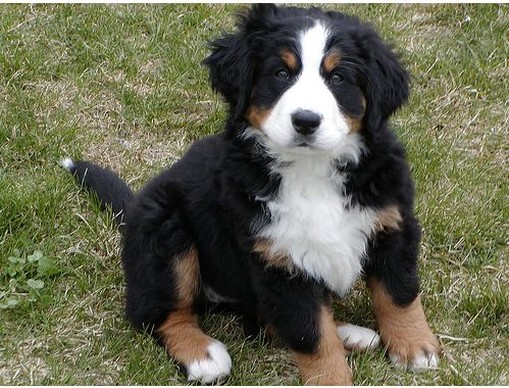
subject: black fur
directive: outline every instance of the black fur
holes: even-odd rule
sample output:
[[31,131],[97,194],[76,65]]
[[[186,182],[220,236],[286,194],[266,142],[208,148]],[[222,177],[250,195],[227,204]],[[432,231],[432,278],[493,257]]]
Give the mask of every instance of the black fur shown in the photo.
[[[237,32],[217,39],[210,44],[212,52],[203,63],[209,68],[211,86],[223,96],[230,109],[224,132],[195,142],[183,158],[150,182],[133,198],[130,190],[112,173],[87,162],[76,162],[76,177],[87,187],[95,191],[102,202],[110,204],[115,212],[125,210],[122,257],[127,287],[126,311],[128,319],[139,329],[157,329],[176,306],[174,262],[194,245],[198,251],[202,285],[210,287],[224,297],[235,300],[236,308],[248,317],[272,324],[288,347],[301,352],[314,352],[319,340],[318,313],[321,306],[327,304],[330,292],[322,282],[313,280],[304,273],[290,274],[281,269],[267,269],[259,256],[253,252],[256,229],[272,221],[265,203],[256,198],[276,198],[280,188],[280,176],[271,169],[274,161],[255,140],[244,136],[247,127],[246,110],[252,105],[270,108],[289,84],[269,79],[278,65],[275,56],[279,48],[294,45],[295,32],[318,18],[331,26],[333,33],[330,44],[339,47],[346,60],[342,70],[343,83],[330,87],[336,98],[345,100],[345,112],[354,116],[362,115],[361,96],[365,98],[365,112],[360,133],[368,150],[358,163],[338,161],[336,169],[348,177],[344,190],[352,199],[352,206],[379,209],[392,205],[397,206],[403,219],[400,231],[380,232],[369,241],[365,274],[383,281],[396,303],[403,306],[414,300],[418,291],[416,266],[420,229],[413,212],[413,184],[403,148],[388,126],[388,119],[406,100],[409,94],[408,75],[393,52],[370,27],[349,16],[334,12],[323,13],[317,9],[286,8],[259,5],[240,18]],[[203,286],[200,298],[205,298]]]
[[119,215],[115,219],[120,222],[123,211],[132,199],[134,195],[132,191],[127,185],[116,173],[109,169],[101,167],[90,162],[86,161],[76,160],[65,167],[74,175],[77,181],[86,189],[96,195],[102,210],[111,209],[114,215]]

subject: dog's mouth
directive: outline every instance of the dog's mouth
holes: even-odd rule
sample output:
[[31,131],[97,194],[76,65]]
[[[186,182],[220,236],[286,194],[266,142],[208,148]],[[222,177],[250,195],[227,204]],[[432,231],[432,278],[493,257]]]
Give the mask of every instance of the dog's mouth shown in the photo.
[[315,142],[311,141],[297,141],[287,148],[289,153],[294,153],[301,154],[303,155],[320,153],[320,154],[324,152],[324,150],[319,147]]
[[299,135],[294,138],[294,147],[303,148],[314,148],[314,144],[316,139],[315,136],[311,135],[305,136]]

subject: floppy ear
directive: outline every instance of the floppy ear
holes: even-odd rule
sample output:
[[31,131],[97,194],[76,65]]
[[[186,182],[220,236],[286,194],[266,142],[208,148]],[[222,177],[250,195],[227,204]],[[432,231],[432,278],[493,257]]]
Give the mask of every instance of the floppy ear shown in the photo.
[[229,105],[233,120],[241,118],[249,102],[254,68],[254,60],[251,46],[256,44],[258,33],[266,29],[268,20],[275,15],[278,9],[274,4],[255,4],[244,14],[239,15],[239,19],[237,24],[238,32],[234,34],[229,34],[212,41],[209,46],[212,52],[203,62],[209,69],[209,76],[212,88],[221,94]]
[[390,116],[407,101],[409,94],[409,75],[400,62],[397,56],[392,50],[390,46],[386,45],[376,33],[371,30],[364,34],[360,44],[363,55],[366,61],[366,75],[367,77],[365,91],[367,102],[365,121],[368,132],[375,136],[379,129],[384,126]]
[[210,45],[212,52],[203,62],[209,69],[209,77],[212,88],[221,94],[230,106],[230,112],[237,118],[245,109],[251,86],[252,72],[252,66],[249,47],[243,33],[226,35],[211,42]]

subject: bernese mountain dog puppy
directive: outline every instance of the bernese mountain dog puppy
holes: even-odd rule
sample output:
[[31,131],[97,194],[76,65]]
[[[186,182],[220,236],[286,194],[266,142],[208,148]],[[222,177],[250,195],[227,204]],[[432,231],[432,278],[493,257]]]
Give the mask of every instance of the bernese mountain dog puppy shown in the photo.
[[353,379],[345,358],[345,351],[369,349],[378,346],[380,338],[373,330],[335,321],[331,307],[333,296],[344,296],[357,278],[363,277],[368,285],[381,338],[393,363],[414,369],[436,368],[441,347],[427,324],[419,296],[417,268],[420,228],[413,210],[414,189],[404,149],[388,125],[388,119],[409,97],[409,76],[394,53],[371,28],[354,17],[335,12],[270,5],[255,5],[239,17],[236,31],[211,42],[211,53],[205,60],[213,89],[220,93],[230,108],[223,132],[195,142],[182,159],[153,179],[136,196],[114,172],[86,161],[64,160],[64,165],[107,206],[123,216],[121,227],[123,235],[122,261],[125,272],[127,318],[136,328],[149,331],[164,345],[169,355],[186,368],[188,379],[208,384],[230,374],[232,363],[225,345],[204,333],[198,323],[197,307],[205,301],[232,304],[252,328],[253,322],[270,328],[292,352],[303,383],[316,385],[351,384]]

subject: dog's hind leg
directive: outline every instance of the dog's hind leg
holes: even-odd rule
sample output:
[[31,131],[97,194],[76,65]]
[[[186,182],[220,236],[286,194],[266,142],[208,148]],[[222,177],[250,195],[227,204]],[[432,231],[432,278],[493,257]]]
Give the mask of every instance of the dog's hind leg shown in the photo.
[[123,243],[123,264],[126,276],[127,293],[126,298],[126,316],[136,328],[151,332],[166,349],[169,355],[186,368],[188,379],[208,383],[229,374],[231,367],[231,359],[223,344],[206,335],[199,326],[197,314],[195,310],[197,300],[201,290],[200,262],[198,249],[195,243],[193,233],[189,231],[187,218],[183,208],[181,195],[172,182],[163,175],[144,190],[132,203],[126,214]]
[[176,281],[175,285],[177,302],[175,310],[169,312],[166,320],[157,328],[157,333],[160,337],[170,356],[186,367],[188,381],[198,380],[202,383],[210,383],[228,375],[231,368],[231,359],[224,345],[218,341],[205,334],[199,326],[197,314],[193,310],[193,304],[199,289],[200,278],[198,254],[193,246],[189,251],[179,257],[174,261],[173,268],[174,277]]

